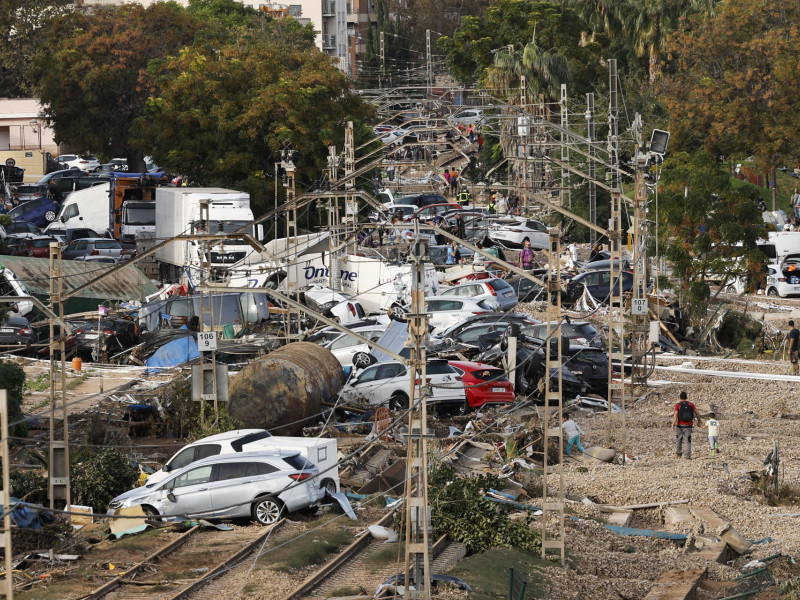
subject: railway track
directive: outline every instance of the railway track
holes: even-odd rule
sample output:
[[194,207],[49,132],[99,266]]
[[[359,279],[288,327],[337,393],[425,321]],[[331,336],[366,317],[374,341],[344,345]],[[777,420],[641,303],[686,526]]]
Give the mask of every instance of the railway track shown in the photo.
[[[380,541],[372,539],[369,533],[365,533],[315,571],[282,599],[285,600],[303,600],[325,598],[332,590],[358,590],[371,594],[379,584],[398,574],[398,563],[396,558],[381,566],[377,566],[371,562],[372,558],[387,549],[399,551],[398,545],[387,545]],[[460,544],[453,544],[443,536],[433,545],[431,556],[433,572],[441,572],[462,558],[466,553],[466,548]],[[374,524],[384,526],[390,524],[393,513],[389,513]],[[402,554],[396,557],[402,561]]]
[[265,539],[285,521],[281,520],[268,528],[245,528],[237,532],[203,529],[199,524],[172,539],[142,560],[84,596],[81,600],[126,600],[162,598],[166,600],[176,600],[190,597],[198,589],[214,578],[224,573],[262,545]]

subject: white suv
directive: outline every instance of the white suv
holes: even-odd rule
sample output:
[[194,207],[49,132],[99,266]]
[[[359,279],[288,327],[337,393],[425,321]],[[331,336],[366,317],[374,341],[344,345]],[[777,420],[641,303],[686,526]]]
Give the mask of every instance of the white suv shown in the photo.
[[100,162],[94,155],[85,155],[65,154],[59,156],[57,160],[65,166],[65,168],[77,168],[84,171],[91,172],[99,171],[101,166]]
[[[373,365],[362,370],[348,382],[340,392],[340,396],[346,400],[364,399],[372,406],[387,406],[392,410],[408,408],[410,377],[406,366],[399,362],[391,361]],[[426,381],[432,393],[427,398],[427,404],[447,409],[454,409],[458,412],[463,412],[466,408],[466,398],[461,376],[446,360],[430,360],[426,366]]]

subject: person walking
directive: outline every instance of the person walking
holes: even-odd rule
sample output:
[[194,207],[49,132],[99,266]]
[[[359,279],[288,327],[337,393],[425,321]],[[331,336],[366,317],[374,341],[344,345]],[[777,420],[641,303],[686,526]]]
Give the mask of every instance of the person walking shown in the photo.
[[705,426],[708,430],[708,437],[711,455],[714,456],[719,452],[719,446],[718,442],[719,436],[719,423],[714,412],[709,412],[709,418],[706,422]]
[[520,264],[523,269],[528,270],[533,269],[534,259],[534,253],[530,246],[530,241],[525,239],[524,245],[520,253]]
[[794,192],[791,197],[791,203],[792,207],[794,207],[800,205],[800,192],[798,192],[798,188],[794,188]]
[[796,376],[799,374],[800,369],[800,365],[798,361],[798,350],[800,350],[800,331],[796,328],[793,319],[788,322],[790,329],[788,334],[789,346],[789,354],[792,367],[792,374]]
[[450,190],[452,195],[455,196],[457,191],[458,183],[458,174],[455,168],[453,167],[450,172]]
[[[675,453],[677,458],[684,457],[691,460],[692,430],[695,419],[699,428],[703,426],[700,415],[693,403],[689,402],[685,391],[680,391],[680,401],[675,404],[672,423],[672,429],[675,433],[675,438],[676,442]],[[683,447],[685,441],[685,453]]]
[[582,453],[586,452],[580,441],[580,435],[585,433],[579,425],[571,418],[569,414],[565,413],[563,416],[563,422],[561,426],[563,431],[563,435],[566,439],[566,454],[571,457],[571,450],[573,445],[577,446],[577,449]]
[[457,246],[456,242],[452,242],[447,248],[446,265],[455,265],[457,262],[456,256],[457,250]]

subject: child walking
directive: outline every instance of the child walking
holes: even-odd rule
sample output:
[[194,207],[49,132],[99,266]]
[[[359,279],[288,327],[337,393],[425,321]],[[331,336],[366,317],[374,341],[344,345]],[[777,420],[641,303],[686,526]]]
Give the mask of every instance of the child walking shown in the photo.
[[576,445],[578,450],[582,453],[586,452],[580,441],[580,435],[585,433],[577,423],[573,420],[571,418],[569,414],[564,414],[563,417],[564,421],[562,425],[563,434],[567,441],[566,454],[571,457],[571,450],[573,445]]
[[710,412],[707,420],[705,426],[708,430],[708,436],[711,455],[715,456],[719,451],[718,439],[719,435],[719,421],[717,420],[714,412]]

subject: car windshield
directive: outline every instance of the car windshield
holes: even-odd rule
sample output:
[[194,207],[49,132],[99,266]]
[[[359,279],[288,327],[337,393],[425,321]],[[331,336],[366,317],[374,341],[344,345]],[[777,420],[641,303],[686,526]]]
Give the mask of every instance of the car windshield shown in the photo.
[[48,238],[46,239],[39,239],[31,240],[31,245],[34,247],[38,248],[42,248],[49,247],[49,245],[53,240]]
[[18,194],[26,194],[37,193],[42,189],[41,186],[35,185],[22,185],[17,188]]
[[155,206],[153,202],[153,205],[149,207],[125,207],[123,221],[130,225],[155,225]]
[[38,228],[32,223],[25,221],[20,222],[16,222],[12,223],[5,227],[7,233],[11,234],[26,233],[39,233]]
[[109,240],[107,241],[97,241],[93,243],[97,249],[121,249],[121,246],[119,242],[115,240]]
[[426,371],[428,375],[453,374],[457,373],[454,367],[445,362],[433,362],[427,364]]

